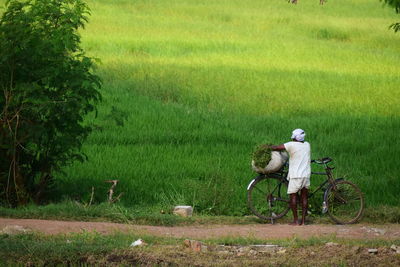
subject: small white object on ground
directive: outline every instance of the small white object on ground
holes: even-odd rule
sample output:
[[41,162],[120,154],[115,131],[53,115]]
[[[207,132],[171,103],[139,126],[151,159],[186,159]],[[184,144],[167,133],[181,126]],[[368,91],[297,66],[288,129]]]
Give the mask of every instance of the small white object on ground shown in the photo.
[[378,249],[368,249],[368,252],[372,254],[377,254],[378,253]]
[[130,247],[133,247],[146,245],[146,243],[141,239],[139,239],[131,243]]
[[340,244],[332,242],[329,242],[324,245],[326,246],[337,246]]
[[400,254],[400,246],[397,246],[393,244],[392,245],[390,248],[392,250],[396,252],[396,254]]
[[193,213],[193,207],[189,206],[176,206],[173,211],[173,214],[178,215],[184,217],[191,217]]

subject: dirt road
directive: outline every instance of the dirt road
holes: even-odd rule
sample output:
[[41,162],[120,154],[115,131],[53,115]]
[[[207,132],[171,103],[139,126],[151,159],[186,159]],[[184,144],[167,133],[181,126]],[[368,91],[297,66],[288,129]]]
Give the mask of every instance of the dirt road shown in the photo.
[[144,234],[169,237],[184,238],[210,239],[230,236],[231,237],[250,237],[260,239],[275,239],[296,237],[303,238],[330,236],[335,236],[339,238],[358,239],[389,239],[391,240],[400,239],[400,225],[396,224],[374,225],[367,224],[345,225],[319,225],[291,226],[284,224],[274,224],[224,225],[177,226],[171,227],[157,226],[134,225],[104,222],[87,222],[22,219],[0,218],[0,231],[4,229],[20,226],[24,228],[48,234],[56,234],[86,231],[95,231],[101,233],[108,234],[116,231],[142,233]]

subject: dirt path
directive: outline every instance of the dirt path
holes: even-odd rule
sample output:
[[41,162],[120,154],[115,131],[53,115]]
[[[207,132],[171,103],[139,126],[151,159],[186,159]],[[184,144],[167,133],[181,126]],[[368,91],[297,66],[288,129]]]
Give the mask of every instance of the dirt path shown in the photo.
[[396,224],[376,225],[368,225],[362,224],[341,226],[343,225],[319,225],[291,226],[284,224],[277,224],[273,225],[269,224],[231,225],[212,225],[190,226],[177,226],[173,227],[134,225],[104,222],[87,222],[22,219],[0,218],[0,231],[7,228],[18,226],[47,234],[56,234],[86,231],[94,231],[105,234],[111,233],[115,231],[132,232],[160,236],[182,238],[190,238],[207,239],[225,237],[229,236],[234,237],[251,237],[261,239],[275,239],[296,237],[301,238],[309,238],[315,236],[321,237],[326,236],[335,236],[339,238],[360,239],[400,239],[400,225]]

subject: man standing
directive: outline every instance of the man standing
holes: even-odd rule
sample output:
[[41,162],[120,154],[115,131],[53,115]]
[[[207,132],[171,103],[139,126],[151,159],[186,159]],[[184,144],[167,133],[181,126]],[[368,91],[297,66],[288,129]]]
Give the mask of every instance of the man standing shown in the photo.
[[[287,192],[290,196],[290,206],[293,212],[294,221],[290,225],[301,225],[305,223],[305,218],[307,214],[308,204],[308,190],[310,186],[311,166],[311,153],[310,144],[304,141],[305,137],[305,132],[301,129],[296,129],[292,132],[291,141],[281,145],[271,146],[271,149],[279,151],[286,150],[289,154],[289,170],[288,177],[289,183]],[[299,223],[297,213],[297,206],[298,192],[300,192],[302,207],[302,219]]]

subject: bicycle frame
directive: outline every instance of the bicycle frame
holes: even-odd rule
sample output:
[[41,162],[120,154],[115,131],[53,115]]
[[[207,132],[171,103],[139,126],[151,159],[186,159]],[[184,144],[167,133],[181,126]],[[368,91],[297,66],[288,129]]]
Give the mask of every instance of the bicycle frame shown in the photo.
[[[323,188],[326,184],[328,184],[332,186],[335,186],[335,178],[334,180],[332,170],[335,168],[333,167],[329,167],[326,162],[324,165],[325,172],[311,172],[312,175],[326,175],[327,177],[327,179],[318,186],[315,190],[310,193],[309,194],[309,198],[313,196],[316,192]],[[325,190],[326,192],[326,189]]]
[[[308,197],[311,198],[314,194],[320,190],[325,186],[328,184],[332,186],[335,186],[335,180],[333,177],[332,169],[333,171],[334,167],[329,167],[327,163],[324,163],[324,166],[325,172],[311,172],[312,175],[323,175],[327,176],[327,179],[323,182],[314,190],[310,193],[309,193]],[[264,175],[268,178],[270,178],[277,179],[281,181],[281,183],[286,183],[287,181],[287,177],[288,172],[283,169],[280,172],[276,173],[266,174],[262,174]],[[254,180],[248,185],[248,189],[250,187]],[[276,186],[279,187],[280,183]],[[341,181],[344,178],[340,178]],[[276,189],[275,187],[274,192]]]
[[[334,180],[332,171],[335,167],[329,167],[327,163],[324,163],[324,166],[325,172],[311,172],[312,175],[323,175],[327,176],[327,179],[319,185],[316,189],[309,193],[308,197],[311,198],[314,194],[320,190],[329,183],[328,187],[331,186],[335,186],[335,178]],[[287,176],[288,172],[283,168],[279,171],[281,172],[266,174],[260,174],[268,178],[276,179],[280,180],[280,184],[279,182],[276,187],[273,191],[274,191],[279,187],[281,183],[288,183],[287,178]],[[255,180],[254,178],[249,184],[247,188],[248,190],[252,184]],[[341,181],[344,178],[340,178]],[[323,190],[326,192],[327,189]],[[284,166],[287,167],[287,165]]]
[[326,175],[327,177],[327,179],[318,186],[315,190],[308,194],[309,198],[313,196],[316,192],[323,188],[327,183],[331,184],[335,183],[333,182],[334,180],[332,176],[332,168],[328,167],[325,163],[325,172],[311,172],[312,175]]

